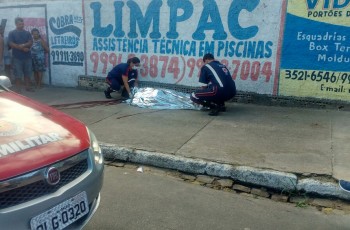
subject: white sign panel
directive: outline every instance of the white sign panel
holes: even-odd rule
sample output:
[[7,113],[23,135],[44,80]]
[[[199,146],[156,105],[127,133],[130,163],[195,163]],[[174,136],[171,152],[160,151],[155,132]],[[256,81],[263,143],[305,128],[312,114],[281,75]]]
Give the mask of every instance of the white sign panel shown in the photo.
[[84,0],[84,12],[86,19],[86,70],[88,75],[106,76],[115,65],[126,60],[134,55],[140,58],[143,64],[143,68],[140,72],[140,80],[192,86],[196,86],[202,62],[202,56],[207,52],[213,53],[216,58],[228,66],[239,90],[268,94],[273,94],[276,88],[278,68],[278,57],[283,0],[257,0],[245,1],[209,0],[197,1],[191,0],[173,1],[151,0],[121,1],[102,1]]
[[82,11],[82,5],[81,1],[71,1],[69,2],[52,2],[48,3],[48,23],[50,50],[50,59],[52,78],[52,84],[60,86],[72,86],[74,87],[78,85],[78,76],[86,74],[84,65],[85,61],[84,44],[84,21]]

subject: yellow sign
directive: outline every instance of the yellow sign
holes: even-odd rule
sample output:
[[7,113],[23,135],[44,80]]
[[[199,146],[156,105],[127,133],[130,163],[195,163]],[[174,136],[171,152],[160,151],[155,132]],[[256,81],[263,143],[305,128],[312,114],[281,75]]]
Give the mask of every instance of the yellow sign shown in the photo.
[[320,22],[324,22],[328,24],[350,26],[350,0],[288,0],[288,13],[301,17]]
[[280,84],[279,91],[284,93],[282,95],[288,96],[309,97],[323,98],[341,100],[350,100],[350,72],[340,72],[324,71],[312,70],[290,69],[282,69],[280,76]]

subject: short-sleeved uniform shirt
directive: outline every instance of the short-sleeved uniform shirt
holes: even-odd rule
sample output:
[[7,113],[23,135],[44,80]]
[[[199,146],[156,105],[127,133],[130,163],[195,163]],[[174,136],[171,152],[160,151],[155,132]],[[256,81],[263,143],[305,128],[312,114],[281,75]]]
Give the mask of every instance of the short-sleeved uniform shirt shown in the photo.
[[[8,43],[12,42],[18,45],[26,43],[30,41],[32,41],[32,36],[29,31],[23,30],[19,30],[15,29],[17,30],[10,31],[8,38]],[[21,60],[30,59],[31,57],[31,52],[26,52],[16,49],[12,49],[12,53],[13,57]]]
[[123,83],[122,75],[128,76],[130,69],[128,64],[126,63],[121,63],[118,65],[114,66],[112,70],[108,73],[107,77],[111,79],[113,78],[117,79],[119,83]]
[[214,60],[201,68],[201,72],[199,80],[200,83],[206,84],[210,86],[217,86],[219,91],[223,92],[226,94],[236,93],[236,88],[235,83],[232,78],[230,73],[226,66],[222,64],[218,61]]
[[121,63],[116,66],[109,72],[107,77],[111,79],[114,78],[116,78],[118,82],[122,85],[123,85],[122,75],[128,76],[128,82],[137,80],[138,74],[137,70],[135,70],[131,69],[127,63]]

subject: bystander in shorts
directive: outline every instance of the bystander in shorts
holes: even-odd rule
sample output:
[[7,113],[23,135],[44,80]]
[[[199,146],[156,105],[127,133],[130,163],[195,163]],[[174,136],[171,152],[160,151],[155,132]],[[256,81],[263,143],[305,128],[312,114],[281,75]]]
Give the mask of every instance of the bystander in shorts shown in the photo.
[[4,58],[4,65],[12,65],[12,63],[11,56],[6,56],[2,57]]
[[15,58],[13,58],[13,68],[15,77],[18,78],[22,79],[25,76],[31,77],[32,75],[32,60],[30,59],[26,59],[22,60]]

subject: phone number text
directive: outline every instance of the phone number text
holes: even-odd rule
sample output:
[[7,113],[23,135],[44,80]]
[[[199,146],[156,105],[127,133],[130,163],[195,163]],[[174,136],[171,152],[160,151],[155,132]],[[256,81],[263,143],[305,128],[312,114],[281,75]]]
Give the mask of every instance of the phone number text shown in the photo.
[[285,70],[285,78],[287,79],[299,81],[309,81],[320,82],[346,84],[350,84],[350,73],[333,72],[327,71],[318,71],[298,70]]
[[[159,77],[164,78],[170,75],[176,80],[176,83],[181,82],[185,76],[188,78],[199,77],[201,68],[204,64],[202,58],[188,58],[186,59],[182,56],[168,56],[148,55],[144,54],[139,57],[143,66],[140,70],[140,77],[147,77],[155,78]],[[244,80],[258,81],[260,77],[263,78],[263,82],[270,82],[273,72],[272,62],[267,61],[263,62],[247,60],[231,60],[224,59],[219,60],[222,64],[226,65],[232,75],[233,80]],[[90,60],[92,64],[92,71],[96,73],[102,70],[102,74],[106,74],[108,69],[109,70],[123,61],[123,54],[119,54],[102,52],[92,52],[90,55]],[[128,59],[134,56],[134,54],[128,54]]]
[[79,66],[83,66],[84,60],[85,55],[84,52],[76,51],[71,51],[57,50],[53,50],[49,53],[51,54],[52,64],[55,65],[60,65]]

